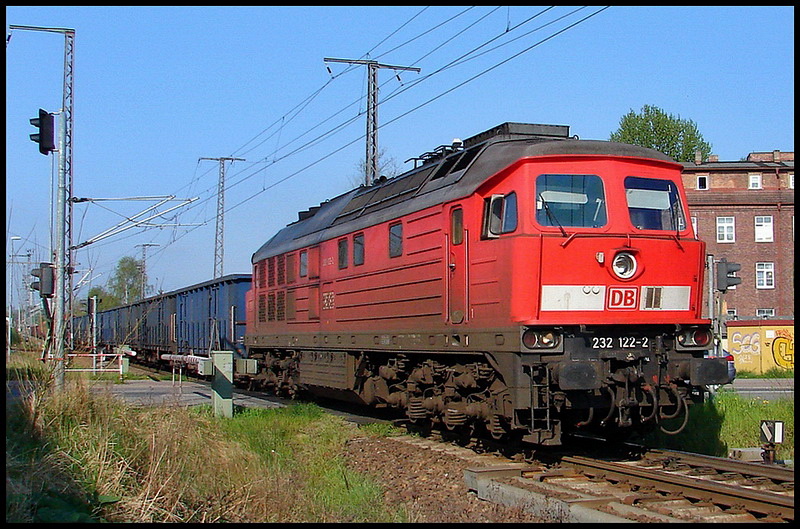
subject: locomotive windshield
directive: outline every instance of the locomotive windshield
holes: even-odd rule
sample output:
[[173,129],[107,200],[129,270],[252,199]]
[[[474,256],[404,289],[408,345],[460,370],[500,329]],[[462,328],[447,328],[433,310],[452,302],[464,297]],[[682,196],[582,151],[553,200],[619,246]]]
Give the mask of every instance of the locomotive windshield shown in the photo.
[[605,225],[607,221],[606,206],[602,182],[599,176],[593,175],[544,174],[538,176],[536,182],[536,219],[539,224],[544,226],[593,227],[600,227]]
[[672,181],[629,176],[625,180],[626,196],[631,222],[638,229],[651,230],[680,231],[684,229],[686,224],[676,184]]

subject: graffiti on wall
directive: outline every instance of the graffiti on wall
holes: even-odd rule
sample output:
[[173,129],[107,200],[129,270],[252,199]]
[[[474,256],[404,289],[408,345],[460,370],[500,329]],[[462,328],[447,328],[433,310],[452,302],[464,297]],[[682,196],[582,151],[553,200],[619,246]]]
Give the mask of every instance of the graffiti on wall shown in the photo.
[[[785,328],[767,328],[751,327],[729,333],[729,352],[737,356],[737,362],[744,364],[755,364],[766,370],[771,367],[771,363],[780,368],[789,369],[794,369],[794,338],[793,329]],[[763,355],[769,355],[769,359],[760,357]]]
[[787,330],[780,329],[776,331],[776,336],[772,343],[771,349],[774,361],[779,366],[788,369],[794,369],[794,338],[792,333]]

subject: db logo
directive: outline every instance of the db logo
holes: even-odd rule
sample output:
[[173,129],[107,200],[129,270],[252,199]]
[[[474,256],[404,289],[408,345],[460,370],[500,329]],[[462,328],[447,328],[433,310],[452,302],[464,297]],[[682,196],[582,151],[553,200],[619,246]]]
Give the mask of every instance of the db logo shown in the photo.
[[629,310],[634,310],[637,308],[638,294],[638,287],[610,287],[608,290],[607,307],[608,309]]

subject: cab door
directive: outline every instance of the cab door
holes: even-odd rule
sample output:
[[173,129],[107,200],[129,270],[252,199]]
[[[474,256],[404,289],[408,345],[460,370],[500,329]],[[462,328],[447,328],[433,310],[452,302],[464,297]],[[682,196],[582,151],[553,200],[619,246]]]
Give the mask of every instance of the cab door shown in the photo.
[[464,226],[463,208],[459,204],[449,209],[449,231],[447,239],[447,262],[448,266],[447,301],[447,321],[452,324],[464,324],[468,319],[468,277],[467,260],[468,252],[467,232]]

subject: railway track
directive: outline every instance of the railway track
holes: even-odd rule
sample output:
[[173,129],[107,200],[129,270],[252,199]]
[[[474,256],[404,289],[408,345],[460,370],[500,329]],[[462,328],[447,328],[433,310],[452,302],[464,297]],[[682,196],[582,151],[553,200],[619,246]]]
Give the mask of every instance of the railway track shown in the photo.
[[[583,443],[571,452],[554,452],[535,453],[526,459],[518,452],[500,456],[496,447],[478,443],[459,445],[433,431],[429,437],[406,435],[391,438],[424,449],[444,451],[471,463],[464,477],[468,489],[487,501],[522,507],[545,519],[560,521],[717,522],[794,522],[794,470],[778,465],[766,465],[675,451],[645,449],[634,445],[614,444],[618,452],[609,458],[612,445],[603,445],[598,456],[596,442]],[[321,406],[354,422],[387,422],[392,420],[338,403],[318,402]],[[594,445],[595,451],[589,454],[584,447]],[[240,393],[252,393],[237,389]]]
[[465,476],[468,486],[485,499],[528,506],[542,516],[558,516],[563,521],[601,521],[605,517],[647,522],[794,522],[794,470],[783,467],[741,462],[708,456],[660,450],[647,450],[639,457],[614,460],[578,455],[563,455],[555,462],[521,464],[468,469]]

